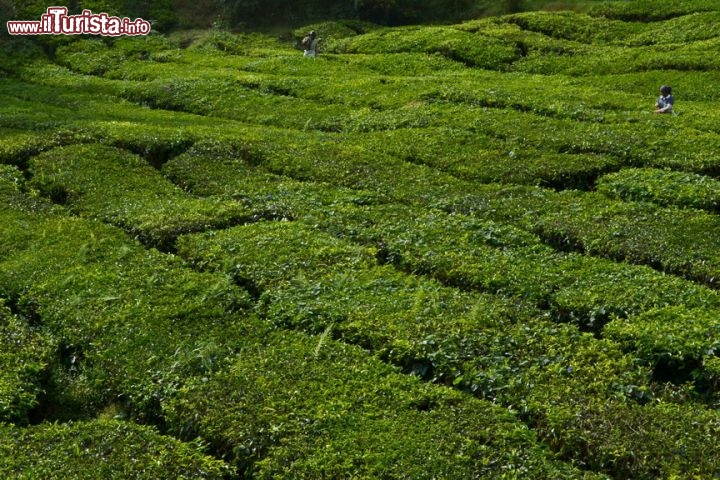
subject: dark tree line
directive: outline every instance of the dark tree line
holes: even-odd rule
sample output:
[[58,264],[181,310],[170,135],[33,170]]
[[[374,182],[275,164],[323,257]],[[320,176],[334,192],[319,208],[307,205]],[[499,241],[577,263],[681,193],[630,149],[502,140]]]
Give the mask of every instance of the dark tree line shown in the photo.
[[[480,15],[487,10],[504,13],[522,10],[523,0],[156,0],[152,1],[132,0],[67,0],[57,3],[67,6],[71,13],[78,13],[86,8],[98,13],[107,13],[154,20],[161,29],[191,26],[206,27],[219,20],[229,28],[248,27],[275,24],[296,25],[307,22],[335,19],[359,19],[386,25],[455,21]],[[4,16],[24,15],[28,17],[19,19],[35,20],[51,3],[41,0],[0,0]]]
[[477,2],[472,0],[309,0],[218,0],[223,9],[237,21],[281,21],[308,20],[334,18],[357,18],[383,24],[411,23],[436,19],[448,19],[466,12]]

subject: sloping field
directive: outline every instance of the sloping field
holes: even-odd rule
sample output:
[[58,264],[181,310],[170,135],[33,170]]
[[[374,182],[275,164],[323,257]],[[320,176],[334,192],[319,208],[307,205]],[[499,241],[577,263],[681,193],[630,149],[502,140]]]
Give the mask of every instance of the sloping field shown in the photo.
[[[720,1],[598,2],[586,12],[535,12],[483,19],[456,25],[388,28],[350,22],[311,25],[323,39],[318,58],[305,58],[290,42],[263,35],[206,31],[119,39],[59,38],[41,48],[22,39],[3,39],[0,55],[0,478],[413,479],[711,479],[720,477],[720,133]],[[652,113],[661,84],[673,86],[676,115]]]

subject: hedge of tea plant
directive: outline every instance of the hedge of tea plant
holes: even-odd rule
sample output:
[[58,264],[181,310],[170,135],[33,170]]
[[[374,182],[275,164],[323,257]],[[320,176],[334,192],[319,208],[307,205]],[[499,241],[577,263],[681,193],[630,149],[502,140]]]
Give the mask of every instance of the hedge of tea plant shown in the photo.
[[165,249],[171,246],[177,236],[182,233],[213,228],[220,228],[251,220],[254,213],[240,204],[227,200],[191,197],[166,180],[144,159],[129,152],[114,148],[96,145],[79,145],[56,148],[32,159],[30,163],[30,171],[33,176],[32,184],[45,195],[66,206],[77,214],[120,226],[145,243]]
[[[223,285],[225,277],[190,274],[160,254],[144,254],[142,248],[111,227],[67,216],[60,208],[48,206],[48,213],[36,213],[20,204],[3,212],[4,253],[0,283],[5,293],[18,298],[18,311],[37,317],[43,325],[55,332],[61,345],[62,360],[51,372],[46,391],[53,403],[45,406],[44,414],[67,415],[80,408],[91,414],[107,405],[116,411],[151,420],[167,415],[168,428],[184,437],[195,423],[199,406],[183,410],[188,401],[202,401],[212,398],[212,391],[203,391],[197,400],[183,394],[173,401],[193,375],[203,376],[198,383],[203,390],[230,352],[240,350],[243,362],[250,362],[250,372],[258,372],[255,360],[266,367],[257,381],[273,379],[291,390],[269,386],[265,398],[271,395],[298,421],[298,427],[339,418],[341,423],[324,434],[318,450],[308,454],[315,431],[294,433],[293,423],[276,424],[277,409],[267,419],[262,415],[272,403],[249,402],[249,397],[225,398],[225,405],[213,402],[207,418],[210,427],[195,429],[240,471],[296,471],[307,478],[332,477],[348,468],[344,460],[336,465],[329,463],[327,444],[333,445],[331,458],[352,458],[358,476],[372,478],[382,471],[428,470],[466,477],[468,472],[521,471],[537,472],[539,476],[576,478],[579,472],[547,455],[527,429],[501,409],[449,391],[445,393],[392,372],[388,367],[376,362],[377,375],[389,378],[385,387],[377,376],[365,380],[371,360],[358,350],[351,360],[326,359],[327,350],[349,351],[324,335],[314,339],[285,333],[274,334],[289,356],[276,368],[266,362],[278,360],[278,353],[263,355],[259,345],[267,345],[269,335],[258,323],[227,317],[233,303],[243,304],[242,296]],[[7,469],[19,468],[31,475],[42,475],[47,463],[66,472],[73,471],[72,461],[94,453],[89,439],[87,445],[61,458],[47,456],[44,463],[23,467],[21,455]],[[488,436],[468,437],[469,429],[457,430],[458,418],[474,424],[478,407],[493,423],[486,430],[498,444],[496,448],[487,448]],[[362,402],[370,411],[342,410],[339,392],[326,396],[340,384],[355,401],[358,393],[378,388],[378,394]],[[46,451],[63,438],[61,429],[33,432],[29,430],[16,433]],[[116,457],[108,457],[106,470],[98,469],[99,474],[112,476],[133,471],[116,464]],[[8,201],[22,196],[20,178],[4,183]],[[387,392],[410,393],[408,381],[420,392],[399,405]],[[375,455],[361,454],[354,439],[367,435]],[[442,438],[453,452],[468,450],[462,458],[437,451],[437,442]],[[309,387],[283,383],[282,375],[310,379]],[[246,417],[228,418],[228,404],[233,412],[247,404],[252,409]],[[215,413],[232,420],[226,430],[212,426]],[[298,367],[303,357],[311,361],[300,377],[297,369],[287,369],[287,361]],[[95,431],[90,424],[71,433],[81,439]],[[201,327],[204,334],[186,338],[184,329]],[[163,452],[152,449],[147,454],[162,466]],[[305,393],[302,405],[292,404],[298,387]],[[313,367],[319,357],[329,373],[314,372]],[[393,433],[402,425],[413,427],[399,438]],[[235,330],[236,336],[223,340],[220,331]],[[125,423],[116,428],[131,442]],[[233,384],[230,380],[218,377],[220,388]],[[349,361],[362,367],[360,371],[346,369]],[[339,384],[334,380],[342,373],[347,380]],[[447,394],[449,403],[435,404]],[[495,452],[507,449],[508,453],[500,458]],[[47,260],[51,258],[55,268],[47,269]],[[80,293],[66,299],[67,290]],[[180,459],[174,468],[185,468]],[[326,398],[326,406],[314,399]],[[309,463],[296,464],[298,457]],[[139,273],[149,268],[150,276]],[[253,396],[263,391],[253,388]],[[282,434],[289,427],[289,437]]]
[[604,333],[625,347],[636,351],[638,356],[653,366],[658,377],[681,381],[685,378],[694,379],[701,390],[717,395],[718,379],[715,365],[718,355],[717,328],[718,311],[710,308],[698,308],[690,309],[682,306],[650,310],[626,319],[616,319],[605,326]]
[[552,153],[535,148],[519,148],[501,139],[485,137],[461,128],[429,128],[425,129],[402,129],[370,135],[367,141],[370,148],[389,153],[408,161],[441,170],[467,182],[527,184],[561,188],[589,188],[601,173],[615,170],[621,162],[614,155],[590,153]]
[[[379,206],[338,206],[326,214],[306,218],[323,230],[380,248],[382,257],[402,270],[431,275],[450,285],[530,298],[539,305],[552,305],[559,318],[574,319],[582,323],[605,319],[612,313],[636,312],[652,306],[689,302],[697,305],[717,301],[715,294],[710,290],[683,279],[664,275],[647,267],[630,265],[576,254],[558,252],[523,229],[463,215],[440,212],[421,212],[412,208],[390,204]],[[531,210],[517,212],[516,225],[523,226],[525,215],[538,215]],[[494,205],[485,203],[483,214],[493,210]],[[514,206],[522,209],[523,199],[518,198]],[[446,236],[448,231],[454,231],[453,237]]]
[[177,185],[194,195],[232,198],[245,204],[254,209],[267,211],[267,218],[290,219],[336,204],[374,204],[387,202],[388,198],[376,192],[336,187],[328,183],[305,181],[299,181],[289,177],[271,172],[257,164],[262,161],[255,142],[229,141],[224,139],[210,142],[198,142],[185,152],[164,164],[161,171],[164,176]]
[[[306,270],[298,264],[283,263],[288,267],[283,276],[264,281],[266,289],[261,298],[262,315],[279,325],[316,333],[332,334],[347,342],[356,343],[418,375],[459,386],[494,400],[523,406],[523,411],[553,430],[556,412],[574,408],[580,415],[591,401],[607,395],[608,401],[619,402],[627,396],[629,401],[645,401],[665,392],[648,382],[650,374],[630,367],[635,361],[631,356],[624,357],[611,343],[593,341],[592,336],[579,334],[572,326],[562,327],[542,319],[532,309],[486,297],[458,294],[433,282],[399,274],[387,269],[365,269],[334,262],[328,275],[323,276],[315,269]],[[228,271],[245,256],[252,256],[258,265],[271,264],[276,260],[273,253],[253,244],[252,237],[233,235],[230,242],[206,234],[194,236],[183,251],[198,258],[206,258],[211,268]],[[642,468],[661,468],[680,459],[675,458],[656,463],[645,459]],[[546,348],[552,344],[557,355],[540,354],[535,348]],[[603,417],[599,426],[630,421],[622,418],[611,420]],[[644,425],[647,435],[658,436],[657,425]],[[297,244],[295,251],[298,258],[306,254],[307,246]],[[263,271],[253,267],[248,276],[263,279]],[[570,401],[560,402],[564,389],[574,392]],[[689,443],[703,442],[701,434],[691,433]],[[596,369],[603,370],[605,382],[596,383]],[[228,261],[223,265],[212,258],[222,258],[220,250],[225,250]],[[547,402],[559,402],[548,411]],[[579,398],[587,394],[583,409]],[[277,225],[288,231],[287,222]],[[618,408],[612,414],[621,414],[625,410]],[[257,229],[261,224],[241,228]],[[595,428],[585,423],[584,429]],[[618,378],[610,377],[612,370]],[[536,364],[534,359],[545,358]]]
[[333,51],[339,53],[387,53],[412,52],[437,53],[470,66],[484,68],[497,68],[518,58],[518,51],[512,43],[479,35],[475,35],[464,31],[446,27],[408,27],[403,29],[377,30],[361,36],[353,36],[336,42]]
[[686,0],[682,1],[662,0],[655,2],[648,0],[643,0],[630,3],[622,1],[617,1],[603,2],[593,5],[589,12],[593,15],[602,16],[628,21],[637,21],[646,22],[673,18],[700,12],[710,12],[716,9],[717,5],[714,0]]
[[189,438],[200,435],[250,478],[336,478],[351,475],[356,478],[487,478],[524,475],[540,478],[604,478],[588,472],[584,473],[547,455],[532,434],[503,409],[452,390],[423,383],[365,355],[360,349],[335,342],[330,335],[311,337],[291,332],[274,332],[262,337],[249,337],[230,367],[205,381],[189,382],[166,408],[170,431]]
[[[502,20],[518,26],[525,31],[539,33],[555,39],[568,40],[588,44],[620,43],[628,36],[643,32],[648,29],[648,25],[638,22],[628,22],[601,16],[566,11],[564,12],[533,12],[521,13],[503,17]],[[493,22],[498,20],[492,19],[484,22]]]
[[630,262],[650,265],[665,272],[682,275],[712,286],[717,276],[717,237],[715,233],[720,227],[716,216],[701,211],[658,207],[648,203],[608,201],[593,194],[568,194],[558,196],[558,206],[564,214],[547,213],[532,221],[532,229],[549,242],[572,249],[579,249],[588,253]]
[[38,153],[49,146],[51,143],[44,134],[13,129],[3,129],[2,133],[3,139],[2,147],[0,145],[0,158],[3,163],[9,163],[24,164],[29,158],[29,157]]
[[[504,291],[534,298],[540,303],[555,303],[551,298],[564,299],[556,306],[560,318],[593,319],[598,315],[605,319],[613,312],[629,312],[649,306],[672,303],[675,296],[679,293],[684,301],[691,301],[699,290],[687,282],[658,275],[647,269],[619,266],[600,260],[586,260],[574,255],[563,257],[540,245],[536,238],[526,246],[536,245],[529,250],[508,250],[502,242],[483,247],[472,236],[467,240],[468,244],[458,243],[458,238],[447,239],[444,232],[467,228],[445,215],[432,215],[425,217],[404,207],[390,206],[364,209],[351,206],[338,206],[331,215],[309,216],[308,221],[317,223],[325,230],[384,248],[383,255],[402,268],[411,271],[433,274],[444,281],[456,286],[471,286],[495,292]],[[513,212],[507,212],[507,205],[499,206],[502,197],[496,198],[500,211],[485,203],[484,216],[490,210],[492,219],[517,222],[518,226],[539,230],[542,238],[555,243],[554,237],[544,229],[546,215],[541,211],[559,206],[555,202],[563,198],[546,191],[540,204],[525,205],[525,201],[517,199],[513,206]],[[595,297],[596,306],[589,308],[580,308],[572,298],[579,288],[586,292],[597,281],[618,293],[618,303],[611,298]],[[584,271],[593,280],[586,283],[578,280],[574,271]],[[649,284],[660,282],[663,288],[640,287],[640,278],[646,278]],[[569,289],[550,297],[548,292],[556,290],[558,282]],[[433,241],[439,243],[433,248],[424,232],[433,232]],[[402,217],[416,217],[418,222],[406,223]],[[525,280],[529,274],[537,280],[529,283]],[[494,267],[498,262],[506,267],[499,270]],[[690,288],[690,295],[680,294],[686,288]],[[423,240],[409,240],[409,234]],[[476,202],[483,198],[478,194]],[[519,248],[523,244],[512,243]]]
[[200,442],[188,443],[160,434],[154,427],[136,425],[129,422],[107,419],[60,424],[48,422],[28,427],[19,427],[8,424],[0,424],[0,474],[5,478],[28,480],[38,478],[58,480],[65,478],[88,480],[161,478],[220,480],[226,478],[231,471],[225,463],[208,455]]
[[28,422],[30,411],[40,403],[38,398],[42,393],[42,381],[44,373],[53,359],[54,347],[51,337],[34,325],[27,319],[14,315],[4,303],[0,300],[0,344],[1,348],[0,359],[0,419],[5,422],[9,421],[23,424]]
[[[307,70],[308,62],[303,63],[296,57],[286,60],[300,67],[304,75],[294,74],[282,79],[268,75],[250,75],[226,69],[226,73],[217,73],[218,63],[211,60],[204,61],[215,72],[215,78],[209,78],[210,72],[203,70],[195,72],[196,82],[178,82],[176,76],[188,70],[183,66],[193,58],[184,52],[176,59],[171,57],[169,61],[133,60],[128,63],[127,76],[141,68],[155,73],[151,81],[132,82],[132,86],[120,88],[122,94],[138,101],[163,102],[164,107],[283,126],[301,125],[329,130],[353,130],[362,131],[434,124],[430,118],[441,117],[444,123],[462,120],[453,112],[412,103],[412,88],[425,100],[433,99],[437,90],[427,79],[415,78],[403,81],[401,90],[393,77],[374,81],[364,76],[348,75],[344,63],[328,60],[322,72],[332,71],[340,88],[334,91],[326,82],[316,78],[318,71]],[[710,138],[687,139],[687,146],[676,143],[683,138],[671,140],[683,154],[683,158],[667,158],[647,155],[651,148],[657,151],[663,128],[655,126],[649,130],[644,125],[625,133],[628,127],[586,130],[582,124],[565,122],[561,125],[542,127],[537,131],[557,136],[559,132],[568,131],[568,139],[557,145],[541,141],[534,143],[550,149],[549,154],[580,152],[609,153],[620,158],[630,157],[635,161],[708,170],[711,156],[696,152],[699,145],[713,146]],[[500,90],[484,100],[480,95],[480,104],[527,109],[543,114],[559,115],[588,120],[639,121],[642,117],[626,111],[643,108],[649,102],[636,97],[616,98],[599,89],[589,95],[565,82],[556,82],[547,93],[552,96],[561,89],[566,104],[544,102],[545,95],[533,95],[534,86],[523,76],[511,84],[516,99],[503,100],[502,92],[507,90],[508,77],[498,75],[486,91]],[[349,114],[341,109],[332,110],[338,102],[347,103],[349,98],[343,94],[348,88],[358,92],[350,104],[359,102],[370,107]],[[460,92],[477,90],[478,81],[464,74],[457,88]],[[389,110],[381,108],[392,95],[405,99],[406,108]],[[510,119],[499,125],[502,129],[517,128],[533,118],[522,114],[520,122]],[[276,108],[282,108],[285,114],[282,118],[276,115]],[[577,136],[585,137],[582,145],[575,145]],[[271,71],[291,66],[275,65]],[[635,151],[628,149],[633,143],[639,147]],[[507,149],[516,153],[527,149]],[[597,146],[591,139],[603,142]],[[270,61],[259,57],[258,62]],[[164,75],[158,74],[168,68]],[[689,151],[694,157],[688,159]]]
[[[583,465],[602,471],[631,471],[650,476],[652,471],[673,472],[711,471],[717,467],[715,449],[706,447],[709,431],[716,431],[717,417],[711,411],[690,403],[673,409],[681,422],[662,412],[677,398],[688,394],[646,384],[649,374],[642,368],[630,367],[638,362],[632,355],[624,356],[612,342],[599,341],[570,327],[540,320],[534,322],[516,317],[517,323],[481,314],[483,307],[454,320],[441,320],[434,331],[429,311],[407,315],[406,310],[393,310],[392,296],[387,303],[377,290],[400,294],[398,288],[379,275],[371,282],[352,274],[337,275],[314,282],[293,282],[287,287],[271,293],[270,313],[278,320],[295,323],[311,329],[323,324],[348,340],[359,342],[367,348],[378,349],[394,361],[405,360],[409,371],[461,387],[478,395],[513,405],[533,424],[541,436]],[[657,443],[678,442],[684,450],[652,459],[655,445],[644,443],[644,438],[661,439],[666,435],[671,439]],[[681,423],[694,415],[700,415],[708,422],[689,429]],[[407,332],[412,340],[384,346],[385,334],[390,342],[399,342]],[[684,456],[689,451],[698,456],[699,466]],[[584,452],[582,458],[572,455],[570,447]],[[438,297],[425,297],[429,308]],[[464,328],[478,333],[462,335]],[[626,452],[643,452],[640,458]],[[614,450],[621,443],[623,450]],[[570,429],[572,436],[564,435]]]
[[[225,279],[196,273],[186,269],[175,259],[144,248],[116,228],[70,216],[62,210],[23,194],[17,184],[6,181],[1,191],[7,207],[2,213],[0,295],[15,304],[17,315],[33,319],[51,334],[60,354],[47,374],[45,389],[52,400],[42,408],[57,417],[90,415],[104,404],[117,401],[141,416],[154,415],[158,397],[174,389],[181,376],[200,373],[212,367],[224,349],[213,340],[231,322],[239,321],[235,313],[247,305],[248,295]],[[200,336],[190,333],[201,327],[207,334]]]
[[[81,423],[51,427],[51,420],[87,419],[79,430],[97,428],[95,417],[117,416],[119,431],[137,428],[128,419],[153,424],[173,439],[141,427],[153,445],[174,445],[202,464],[204,452],[227,461],[227,477],[360,478],[526,478],[708,478],[718,473],[716,404],[720,369],[715,343],[716,277],[712,183],[720,174],[716,152],[720,142],[713,84],[718,39],[716,1],[596,2],[582,13],[527,12],[448,26],[390,28],[345,22],[307,25],[284,37],[216,30],[120,39],[62,38],[42,43],[51,55],[2,39],[0,159],[0,186],[0,296],[10,308],[7,337],[26,339],[35,351],[9,349],[10,360],[27,357],[30,367],[3,383],[4,420],[37,427],[7,426],[47,445]],[[293,41],[311,27],[326,40],[317,59],[304,58]],[[651,114],[660,84],[673,85],[678,115]],[[48,463],[72,472],[74,456]],[[44,471],[17,464],[30,478]],[[125,467],[112,462],[109,477]],[[181,254],[160,254],[151,245]]]
[[691,173],[657,169],[635,169],[629,168],[601,177],[597,183],[597,190],[610,197],[626,200],[645,201],[656,203],[660,205],[699,209],[715,212],[720,204],[720,182],[711,177]]
[[[510,317],[521,311],[530,311],[507,302],[479,299],[476,305],[468,304],[471,297],[422,279],[414,280],[390,269],[371,269],[370,261],[359,256],[360,250],[347,260],[352,247],[319,232],[311,235],[313,229],[294,222],[260,223],[230,229],[218,235],[208,233],[181,237],[178,252],[200,267],[232,274],[244,284],[253,283],[264,288],[262,316],[279,325],[321,334],[316,353],[326,347],[324,338],[342,337],[346,342],[357,343],[392,362],[430,375],[428,359],[419,352],[435,357],[437,375],[449,374],[448,369],[455,362],[451,346],[455,340],[441,341],[439,331],[447,327],[452,318],[457,318],[456,334],[463,358],[469,356],[469,340],[461,340],[463,331],[468,335],[480,326],[489,327],[494,312]],[[333,476],[335,467],[332,459],[346,450],[348,440],[334,440],[336,432],[323,430],[330,438],[321,442],[325,447],[332,446],[330,456],[316,452],[313,447],[304,447],[299,467],[295,447],[288,446],[275,453],[272,446],[269,458],[258,463],[263,467],[279,468],[271,462],[279,462],[289,472],[303,472],[302,476]],[[366,307],[371,317],[365,320],[364,308],[348,311],[348,299],[358,301],[362,290],[343,292],[341,285],[346,282],[359,287],[366,281],[375,282],[377,288],[364,294],[373,302]],[[388,460],[376,453],[378,467],[359,459],[352,461],[360,475],[375,475],[373,468],[388,468]],[[362,421],[350,424],[354,435],[367,428],[384,431],[384,427]],[[434,341],[428,340],[436,335],[447,349],[442,355],[450,355],[448,363],[442,361]],[[273,434],[282,439],[289,425],[278,425]],[[292,313],[297,304],[314,320],[306,321],[302,315]],[[337,306],[337,317],[326,314],[331,299]],[[261,434],[253,434],[253,448],[262,449]],[[323,272],[339,272],[326,285]],[[243,416],[253,414],[248,405],[242,407]],[[390,455],[398,456],[394,444],[385,442],[391,449]],[[431,461],[441,463],[436,468],[445,469],[441,460],[431,456]],[[236,380],[225,378],[220,383],[233,385]],[[357,316],[357,321],[344,321],[346,315]],[[470,310],[483,317],[476,319],[469,318]],[[418,437],[413,448],[420,448],[423,437]],[[217,434],[230,436],[231,430],[225,429]],[[211,409],[207,416],[224,415]],[[313,282],[304,298],[306,282]],[[195,427],[201,435],[209,427]],[[461,463],[452,467],[464,471]],[[414,438],[421,433],[406,432]],[[379,440],[368,440],[368,447]],[[406,455],[402,453],[399,462],[404,462]],[[196,422],[204,426],[208,420]],[[291,454],[292,463],[285,458]],[[428,468],[423,460],[422,468]]]
[[370,267],[376,263],[375,252],[371,249],[345,243],[334,237],[297,222],[260,222],[237,227],[218,232],[182,236],[177,243],[178,254],[200,269],[222,271],[231,275],[235,281],[261,290],[300,274],[311,277],[316,276],[328,269]]

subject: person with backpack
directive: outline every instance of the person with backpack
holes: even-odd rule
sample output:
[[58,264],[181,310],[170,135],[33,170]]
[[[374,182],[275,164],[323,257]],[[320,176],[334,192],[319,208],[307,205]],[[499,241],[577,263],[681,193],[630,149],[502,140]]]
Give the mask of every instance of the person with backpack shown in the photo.
[[661,94],[656,103],[655,113],[673,113],[674,99],[673,95],[671,93],[671,87],[664,85],[660,87],[660,94]]
[[317,56],[317,52],[318,40],[317,35],[315,31],[311,31],[308,35],[303,38],[301,43],[304,50],[304,56],[307,57],[313,57],[313,58]]

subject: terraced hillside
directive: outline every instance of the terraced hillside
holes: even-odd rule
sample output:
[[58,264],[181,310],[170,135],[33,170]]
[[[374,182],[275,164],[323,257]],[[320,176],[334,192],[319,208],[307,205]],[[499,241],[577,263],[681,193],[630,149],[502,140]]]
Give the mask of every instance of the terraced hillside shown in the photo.
[[[305,59],[291,42],[264,35],[207,31],[113,39],[67,37],[45,41],[45,49],[23,39],[3,39],[0,64],[0,409],[0,478],[124,478],[711,479],[720,476],[720,126],[718,110],[720,1],[601,1],[586,13],[537,12],[482,19],[451,26],[380,27],[353,21],[309,25],[323,37],[321,56]],[[672,85],[677,115],[652,114],[659,85]]]

